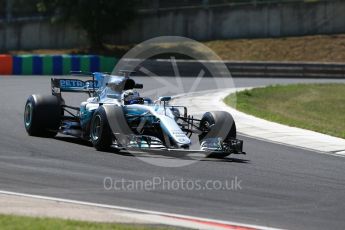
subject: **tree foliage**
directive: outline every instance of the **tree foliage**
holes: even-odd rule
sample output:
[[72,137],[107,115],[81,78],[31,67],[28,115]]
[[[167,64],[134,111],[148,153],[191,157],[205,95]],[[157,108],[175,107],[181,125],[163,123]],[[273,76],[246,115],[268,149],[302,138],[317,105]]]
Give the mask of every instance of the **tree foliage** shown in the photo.
[[87,34],[92,47],[96,47],[98,48],[103,46],[103,40],[105,35],[114,34],[126,28],[133,19],[137,16],[135,8],[136,0],[63,0],[40,0],[37,7],[40,12],[50,12],[52,16],[52,21],[55,22],[61,21],[73,24],[84,29]]

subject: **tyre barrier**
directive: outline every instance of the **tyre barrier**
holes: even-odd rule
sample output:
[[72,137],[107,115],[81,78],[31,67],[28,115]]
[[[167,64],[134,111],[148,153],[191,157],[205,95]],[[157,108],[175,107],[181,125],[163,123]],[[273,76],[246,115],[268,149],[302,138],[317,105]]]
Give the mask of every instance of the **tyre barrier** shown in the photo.
[[8,75],[12,74],[13,70],[13,60],[11,56],[9,55],[0,55],[0,75]]
[[99,72],[112,72],[118,60],[116,58],[94,55],[8,55],[2,54],[4,55],[0,55],[0,75],[68,75],[72,71]]

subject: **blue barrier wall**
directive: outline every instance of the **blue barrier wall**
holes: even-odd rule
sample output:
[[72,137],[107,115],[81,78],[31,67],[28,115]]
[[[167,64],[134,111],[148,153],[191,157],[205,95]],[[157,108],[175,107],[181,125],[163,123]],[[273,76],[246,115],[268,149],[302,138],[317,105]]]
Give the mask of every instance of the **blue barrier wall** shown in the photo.
[[118,60],[116,58],[94,55],[12,55],[14,56],[6,55],[0,55],[0,65],[4,71],[0,71],[0,74],[27,75],[68,75],[70,71],[102,72],[112,72]]

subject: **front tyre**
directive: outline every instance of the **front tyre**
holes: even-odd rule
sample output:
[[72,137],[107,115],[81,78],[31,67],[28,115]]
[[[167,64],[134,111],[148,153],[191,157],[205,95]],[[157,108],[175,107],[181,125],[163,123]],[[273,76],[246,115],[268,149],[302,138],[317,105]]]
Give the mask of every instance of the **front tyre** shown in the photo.
[[56,96],[50,95],[45,96],[39,95],[31,95],[27,100],[25,107],[24,114],[24,125],[27,132],[30,136],[53,137],[56,135],[60,125],[61,119],[61,104],[59,100]]
[[96,111],[95,112],[91,121],[90,132],[91,140],[94,147],[99,151],[106,151],[110,149],[113,141],[113,135],[110,128],[107,118],[105,110],[101,107]]
[[[210,112],[206,112],[201,119],[199,129],[203,131],[203,133],[199,135],[199,140],[201,144],[205,139],[210,138],[220,138],[224,141],[231,139],[236,139],[236,126],[233,118],[230,113],[223,111],[214,111]],[[230,154],[226,152],[214,152],[209,155],[209,157],[220,158],[224,158]]]

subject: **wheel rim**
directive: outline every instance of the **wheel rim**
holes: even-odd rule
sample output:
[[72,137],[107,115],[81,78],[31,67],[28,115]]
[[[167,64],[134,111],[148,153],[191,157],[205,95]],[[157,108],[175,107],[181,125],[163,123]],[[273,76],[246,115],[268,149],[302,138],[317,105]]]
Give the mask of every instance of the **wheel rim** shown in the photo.
[[204,121],[202,126],[203,128],[208,130],[209,132],[210,124],[208,121]]
[[99,139],[101,132],[101,117],[98,115],[97,115],[94,120],[92,128],[92,133],[91,131],[92,137],[92,139],[96,141],[97,140]]
[[32,122],[32,112],[33,112],[32,108],[32,104],[30,103],[28,103],[25,108],[24,117],[25,126],[26,128],[30,127],[30,126]]

